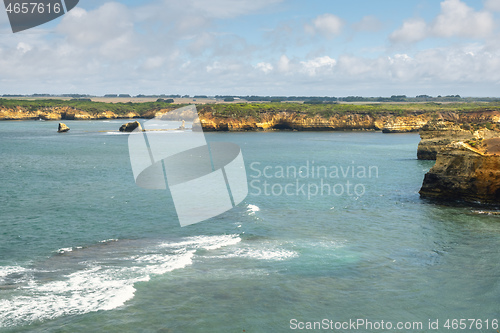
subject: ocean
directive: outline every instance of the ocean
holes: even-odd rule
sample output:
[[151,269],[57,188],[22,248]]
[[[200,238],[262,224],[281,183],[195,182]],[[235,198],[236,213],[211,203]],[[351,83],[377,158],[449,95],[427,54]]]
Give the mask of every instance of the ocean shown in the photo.
[[[208,142],[232,142],[241,146],[249,187],[248,197],[233,209],[208,220],[181,228],[169,190],[146,190],[135,185],[128,150],[128,134],[116,132],[124,120],[64,121],[72,129],[67,133],[57,133],[57,122],[43,121],[0,122],[0,332],[281,332],[314,330],[336,332],[496,332],[500,318],[500,217],[466,205],[448,205],[422,200],[418,194],[424,175],[435,162],[416,160],[419,134],[385,134],[378,132],[278,132],[204,133]],[[173,140],[182,140],[183,132],[165,132]]]

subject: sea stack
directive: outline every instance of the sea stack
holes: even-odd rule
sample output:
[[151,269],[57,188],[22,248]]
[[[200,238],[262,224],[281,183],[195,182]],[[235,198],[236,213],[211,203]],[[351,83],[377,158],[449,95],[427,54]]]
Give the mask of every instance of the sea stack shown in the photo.
[[483,140],[474,140],[455,142],[448,145],[437,153],[436,163],[425,176],[420,193],[421,197],[453,201],[455,200],[478,203],[500,204],[500,137]]
[[133,132],[137,127],[139,131],[143,131],[142,130],[141,124],[137,121],[133,121],[135,122],[130,122],[122,125],[119,129],[119,131],[124,132]]
[[59,123],[58,130],[59,134],[60,133],[68,132],[70,129],[67,125],[63,123]]

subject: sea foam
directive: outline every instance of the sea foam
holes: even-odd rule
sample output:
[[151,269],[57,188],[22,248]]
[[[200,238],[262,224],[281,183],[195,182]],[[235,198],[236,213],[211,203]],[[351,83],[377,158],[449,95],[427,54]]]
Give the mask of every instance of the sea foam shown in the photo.
[[[88,248],[76,247],[59,249],[52,259],[61,265],[53,267],[53,273],[56,279],[44,279],[30,273],[29,279],[16,289],[11,290],[10,296],[0,300],[0,327],[23,325],[38,321],[50,320],[61,316],[87,313],[102,310],[111,310],[124,305],[133,298],[136,291],[134,283],[149,281],[152,275],[159,275],[191,265],[197,249],[212,250],[237,243],[241,241],[238,235],[223,235],[219,236],[196,236],[169,242],[156,243],[142,248],[134,248],[135,255],[121,256],[129,250],[127,242],[121,245],[119,240],[106,240]],[[15,273],[23,273],[30,270],[19,266],[0,267],[0,281]],[[81,258],[78,267],[71,260],[64,260],[68,255],[70,259]],[[56,275],[59,270],[68,273]],[[109,244],[103,248],[101,244]]]

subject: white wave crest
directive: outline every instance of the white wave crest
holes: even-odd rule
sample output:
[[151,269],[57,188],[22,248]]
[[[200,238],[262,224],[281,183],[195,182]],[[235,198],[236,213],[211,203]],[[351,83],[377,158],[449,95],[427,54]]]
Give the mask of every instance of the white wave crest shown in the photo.
[[69,252],[72,252],[73,250],[73,248],[71,247],[67,247],[69,248],[61,248],[56,251],[57,253],[61,254]]
[[220,236],[196,236],[188,238],[184,241],[172,243],[165,243],[161,244],[162,247],[177,248],[182,247],[186,247],[196,249],[214,250],[223,247],[238,244],[242,239],[237,235],[222,235]]
[[[102,253],[94,248],[62,248],[57,251],[61,255],[52,259],[58,262],[66,262],[67,258],[77,258],[82,252],[92,250],[87,253],[99,253],[99,257],[89,261],[85,255],[85,260],[78,263],[83,269],[73,268],[66,274],[61,276],[57,275],[57,269],[47,273],[56,275],[56,280],[39,278],[32,274],[28,275],[22,286],[17,286],[12,290],[9,297],[0,300],[0,327],[6,327],[29,324],[35,321],[41,321],[51,319],[70,314],[82,314],[102,310],[110,310],[121,306],[134,297],[135,291],[134,284],[138,282],[149,281],[152,275],[161,275],[176,269],[180,269],[192,264],[196,249],[214,250],[226,246],[236,244],[241,241],[238,235],[223,235],[219,236],[200,236],[185,238],[179,241],[157,244],[140,249],[138,254],[127,257],[119,256],[120,251],[123,247],[116,238],[99,242],[109,244]],[[0,268],[0,283],[2,278],[16,272],[23,272],[27,270],[21,267],[13,266]]]
[[299,256],[297,252],[284,249],[243,249],[236,252],[235,256],[255,259],[262,260],[268,260],[281,261]]
[[127,132],[107,132],[104,134],[109,135],[129,135],[129,133]]
[[0,282],[2,282],[6,279],[5,278],[12,274],[19,274],[24,273],[30,271],[29,269],[19,266],[0,266]]
[[247,207],[247,211],[249,214],[250,215],[255,215],[256,212],[260,211],[260,208],[258,206],[250,204],[248,204]]

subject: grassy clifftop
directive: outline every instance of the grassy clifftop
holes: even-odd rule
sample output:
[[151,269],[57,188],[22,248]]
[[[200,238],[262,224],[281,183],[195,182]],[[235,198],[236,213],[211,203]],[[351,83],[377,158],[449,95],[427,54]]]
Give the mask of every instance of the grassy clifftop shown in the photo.
[[500,110],[500,103],[496,102],[486,103],[474,102],[472,103],[447,103],[443,104],[437,103],[384,103],[362,104],[349,104],[345,103],[333,104],[312,104],[290,103],[250,103],[216,104],[202,105],[198,106],[198,110],[202,113],[208,112],[217,117],[228,117],[232,118],[251,117],[258,119],[264,114],[285,112],[292,113],[297,113],[306,116],[312,117],[319,116],[323,118],[329,118],[335,115],[352,113],[355,114],[366,114],[374,116],[384,114],[389,114],[401,116],[412,114],[447,112],[465,113],[472,112],[496,111]]
[[132,112],[134,112],[141,116],[145,116],[149,113],[165,109],[173,109],[179,106],[163,102],[148,102],[134,103],[130,102],[124,103],[114,103],[96,102],[88,100],[63,100],[51,99],[29,100],[0,99],[0,108],[6,109],[10,109],[29,112],[49,110],[53,110],[59,108],[67,108],[67,107],[92,114],[98,114],[104,112],[112,112],[118,115],[123,115]]
[[[282,113],[293,114],[306,118],[313,118],[317,117],[328,119],[335,116],[351,114],[366,115],[374,117],[387,116],[403,116],[423,114],[441,114],[451,112],[457,114],[470,114],[476,112],[500,111],[500,102],[434,103],[436,102],[420,103],[334,103],[315,104],[268,102],[262,103],[234,103],[202,104],[196,105],[201,116],[206,115],[210,117],[240,119],[252,118],[256,120],[260,120],[268,116]],[[0,99],[0,111],[4,110],[21,114],[32,114],[38,112],[52,112],[61,113],[63,108],[92,115],[111,113],[121,116],[133,113],[137,116],[148,118],[154,117],[157,112],[167,112],[187,104],[173,104],[162,101],[150,102],[142,102],[110,103],[79,99],[71,100],[45,99],[30,100],[22,99]]]

